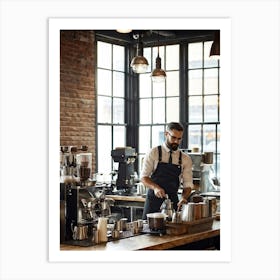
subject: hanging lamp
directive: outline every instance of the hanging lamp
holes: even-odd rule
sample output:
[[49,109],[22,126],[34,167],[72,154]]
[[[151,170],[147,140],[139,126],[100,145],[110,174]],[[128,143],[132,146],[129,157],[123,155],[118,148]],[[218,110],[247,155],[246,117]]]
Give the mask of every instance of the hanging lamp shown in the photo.
[[132,32],[132,29],[126,29],[122,28],[124,29],[117,29],[116,31],[119,33],[124,33],[124,34]]
[[214,40],[211,47],[209,57],[218,59],[220,56],[220,30],[216,30],[214,36]]
[[[159,55],[159,38],[158,40],[158,53],[156,59],[156,68],[152,71],[151,76],[153,82],[164,82],[166,78],[166,73],[161,67],[161,59]],[[159,37],[159,32],[158,35]]]
[[138,40],[136,47],[136,55],[132,60],[130,65],[132,68],[133,72],[138,73],[145,73],[147,70],[149,65],[147,60],[143,55],[143,44],[140,40],[140,35],[138,34],[133,35],[134,40],[135,39],[139,39]]

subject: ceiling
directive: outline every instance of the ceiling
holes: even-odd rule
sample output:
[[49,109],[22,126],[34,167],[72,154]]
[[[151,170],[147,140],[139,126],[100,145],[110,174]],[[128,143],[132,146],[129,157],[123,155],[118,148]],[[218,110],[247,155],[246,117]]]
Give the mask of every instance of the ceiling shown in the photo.
[[144,46],[151,46],[160,44],[165,43],[169,43],[182,41],[189,40],[194,40],[198,38],[202,39],[205,38],[210,40],[214,40],[214,34],[215,30],[133,30],[132,32],[124,34],[125,33],[120,33],[115,30],[95,30],[96,35],[101,38],[106,39],[112,40],[122,44],[136,44],[137,40],[134,35],[140,34]]

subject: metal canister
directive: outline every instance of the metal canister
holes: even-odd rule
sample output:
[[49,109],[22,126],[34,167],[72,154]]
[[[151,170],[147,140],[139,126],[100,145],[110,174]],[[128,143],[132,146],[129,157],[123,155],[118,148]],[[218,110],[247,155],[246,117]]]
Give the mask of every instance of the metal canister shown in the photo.
[[120,232],[117,230],[113,230],[112,233],[112,238],[115,239],[119,239],[120,237]]
[[115,230],[121,231],[122,229],[121,221],[119,219],[117,222],[116,220],[115,226]]
[[194,219],[194,204],[196,203],[190,202],[188,204],[184,204],[183,207],[182,211],[181,216],[182,221],[186,221],[185,222],[189,221],[193,221]]
[[209,207],[206,202],[200,202],[200,203],[202,207],[202,216],[201,214],[202,218],[207,218],[209,215]]
[[138,225],[137,225],[140,231],[144,230],[143,229],[143,220],[142,219],[138,219],[137,221]]
[[209,205],[209,216],[211,217],[215,215],[216,214],[217,206],[217,202],[215,197],[208,197]]
[[126,230],[127,219],[128,220],[127,218],[123,218],[121,219],[120,220],[120,227],[121,229],[119,230],[124,231]]
[[194,203],[194,220],[198,220],[202,218],[202,204],[198,203]]

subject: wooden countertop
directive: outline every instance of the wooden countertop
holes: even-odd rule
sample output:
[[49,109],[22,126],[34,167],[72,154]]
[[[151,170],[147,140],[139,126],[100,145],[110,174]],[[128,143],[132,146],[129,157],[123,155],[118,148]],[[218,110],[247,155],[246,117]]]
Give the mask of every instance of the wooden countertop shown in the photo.
[[132,251],[137,250],[163,250],[168,249],[187,244],[220,235],[220,222],[215,220],[214,219],[213,225],[211,230],[207,230],[199,233],[190,234],[174,235],[166,235],[160,236],[148,234],[143,234],[127,238],[109,242],[105,243],[98,244],[94,246],[86,247],[75,246],[63,244],[60,245],[60,250],[67,251],[67,250],[86,251],[96,251],[101,250],[103,251],[128,250]]
[[140,196],[133,196],[117,195],[106,195],[107,198],[111,198],[115,200],[121,201],[125,201],[140,202],[145,202],[145,198],[139,195]]

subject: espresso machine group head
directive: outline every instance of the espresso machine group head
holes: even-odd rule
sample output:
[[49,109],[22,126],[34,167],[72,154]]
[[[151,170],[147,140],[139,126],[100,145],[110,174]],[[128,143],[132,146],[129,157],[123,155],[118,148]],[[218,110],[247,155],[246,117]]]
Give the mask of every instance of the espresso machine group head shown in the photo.
[[135,169],[134,167],[134,163],[137,156],[137,153],[136,153],[134,148],[128,147],[125,147],[121,148],[117,148],[111,151],[111,155],[114,161],[119,163],[118,167],[118,171],[116,183],[116,186],[118,190],[124,189],[128,189],[134,186],[135,185],[134,176]]

